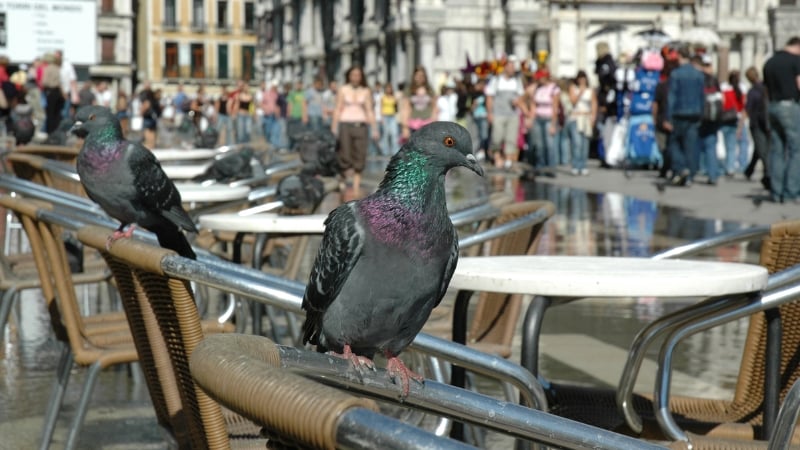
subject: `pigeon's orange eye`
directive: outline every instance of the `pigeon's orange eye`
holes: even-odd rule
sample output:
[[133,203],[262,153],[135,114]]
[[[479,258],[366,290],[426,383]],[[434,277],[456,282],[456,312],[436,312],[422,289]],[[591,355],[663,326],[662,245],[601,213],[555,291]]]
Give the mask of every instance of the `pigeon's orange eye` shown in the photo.
[[446,136],[443,141],[443,144],[448,147],[452,147],[455,146],[456,142],[454,138],[450,136]]

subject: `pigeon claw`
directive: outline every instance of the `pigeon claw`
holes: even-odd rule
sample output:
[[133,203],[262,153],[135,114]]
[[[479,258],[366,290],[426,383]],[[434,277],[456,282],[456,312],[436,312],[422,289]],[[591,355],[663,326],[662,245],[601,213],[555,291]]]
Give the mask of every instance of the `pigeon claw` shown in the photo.
[[336,356],[350,361],[352,365],[359,373],[363,373],[363,369],[376,370],[374,362],[369,358],[362,356],[353,353],[351,347],[347,344],[343,346],[343,351],[341,354],[334,352],[330,353]]
[[400,359],[395,356],[387,355],[387,372],[389,376],[395,383],[400,383],[402,390],[402,399],[405,399],[410,394],[410,378],[421,384],[424,384],[424,378],[423,376],[412,371]]
[[110,250],[110,249],[114,242],[122,238],[131,238],[133,234],[135,227],[136,226],[132,225],[126,229],[128,230],[122,231],[121,229],[115,230],[112,234],[108,236],[106,243],[106,250]]

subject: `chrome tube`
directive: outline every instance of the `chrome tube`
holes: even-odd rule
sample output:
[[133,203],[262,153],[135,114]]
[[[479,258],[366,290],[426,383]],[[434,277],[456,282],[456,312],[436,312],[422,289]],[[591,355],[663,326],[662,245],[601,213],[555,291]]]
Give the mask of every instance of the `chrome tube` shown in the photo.
[[778,307],[783,304],[800,298],[800,285],[794,285],[773,291],[761,296],[760,301],[755,301],[741,308],[725,312],[711,318],[699,318],[694,322],[672,332],[667,338],[661,348],[658,364],[658,372],[654,394],[654,409],[657,421],[661,429],[670,439],[688,441],[688,436],[676,423],[669,410],[669,401],[672,360],[675,348],[681,340],[688,336],[728,322],[740,319],[759,312]]
[[392,382],[384,370],[357,372],[349,361],[328,355],[310,352],[292,347],[279,346],[282,367],[324,383],[351,390],[360,394],[468,422],[477,426],[484,427],[512,437],[545,443],[559,448],[576,449],[664,449],[664,447],[556,416],[430,380],[426,380],[424,385],[411,381],[409,396],[401,399],[401,388]]
[[[741,296],[729,297],[731,296],[713,298],[687,307],[656,320],[640,331],[635,338],[631,346],[621,377],[616,396],[617,406],[619,411],[633,431],[641,433],[642,425],[641,418],[633,408],[633,393],[634,385],[645,356],[645,352],[650,345],[668,332],[672,332],[679,327],[688,326],[695,322],[709,319],[718,314],[723,314],[736,309],[746,307],[748,303],[757,302],[757,299],[751,299]],[[765,292],[773,292],[800,281],[800,265],[771,275],[765,288]]]
[[364,408],[353,408],[346,411],[338,421],[336,437],[337,448],[350,449],[376,448],[394,450],[440,449],[445,450],[461,450],[477,448],[461,442],[438,436],[421,429]]
[[651,259],[662,259],[675,258],[693,255],[709,249],[724,245],[745,241],[750,241],[764,236],[769,233],[770,226],[755,226],[748,228],[719,234],[683,245],[675,247],[653,255]]
[[646,354],[646,351],[653,342],[665,333],[669,332],[682,325],[687,321],[703,315],[716,314],[720,312],[741,307],[743,298],[739,297],[736,302],[732,303],[730,297],[714,297],[692,306],[684,308],[657,319],[639,331],[631,344],[616,392],[616,402],[618,410],[634,433],[641,433],[643,428],[642,419],[633,406],[633,396],[634,386]]
[[549,211],[545,208],[541,208],[533,212],[498,226],[495,226],[483,232],[467,236],[459,240],[459,244],[460,248],[464,248],[479,244],[501,236],[505,234],[525,228],[544,221],[549,217]]
[[800,380],[797,380],[787,394],[779,411],[776,423],[769,439],[767,450],[789,450],[792,438],[795,431],[797,422],[800,415]]
[[429,355],[445,360],[474,372],[496,379],[510,383],[520,391],[524,405],[533,408],[546,412],[548,407],[544,389],[535,376],[521,366],[508,360],[489,354],[477,351],[468,347],[424,333],[420,333],[411,344],[411,348]]

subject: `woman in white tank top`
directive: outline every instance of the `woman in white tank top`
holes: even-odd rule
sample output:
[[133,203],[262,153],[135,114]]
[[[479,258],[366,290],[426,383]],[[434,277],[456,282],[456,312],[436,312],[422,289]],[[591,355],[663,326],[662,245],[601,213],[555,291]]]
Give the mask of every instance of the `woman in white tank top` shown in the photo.
[[569,94],[572,105],[572,110],[569,118],[570,138],[572,146],[572,175],[588,175],[586,164],[588,158],[589,144],[597,114],[597,100],[595,92],[588,84],[588,78],[585,71],[580,70],[575,79],[575,83],[571,85]]

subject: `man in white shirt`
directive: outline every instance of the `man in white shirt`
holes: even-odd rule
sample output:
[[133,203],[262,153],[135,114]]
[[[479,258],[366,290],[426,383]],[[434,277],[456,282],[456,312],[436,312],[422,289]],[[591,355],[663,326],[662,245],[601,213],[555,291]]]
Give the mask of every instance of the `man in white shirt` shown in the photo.
[[112,103],[113,97],[111,92],[108,88],[108,84],[104,81],[100,81],[97,85],[95,96],[98,105],[103,106],[108,108],[112,108]]
[[508,169],[512,167],[513,162],[518,160],[518,148],[517,141],[519,129],[519,109],[524,91],[522,83],[515,75],[515,69],[513,61],[507,61],[502,74],[491,79],[485,89],[487,114],[488,121],[492,128],[490,148],[493,154],[495,167]]
[[68,117],[71,113],[72,108],[79,103],[78,92],[77,77],[75,69],[72,63],[64,59],[63,52],[60,50],[56,50],[55,53],[56,60],[60,67],[60,78],[61,88],[66,100],[62,114],[62,118]]

